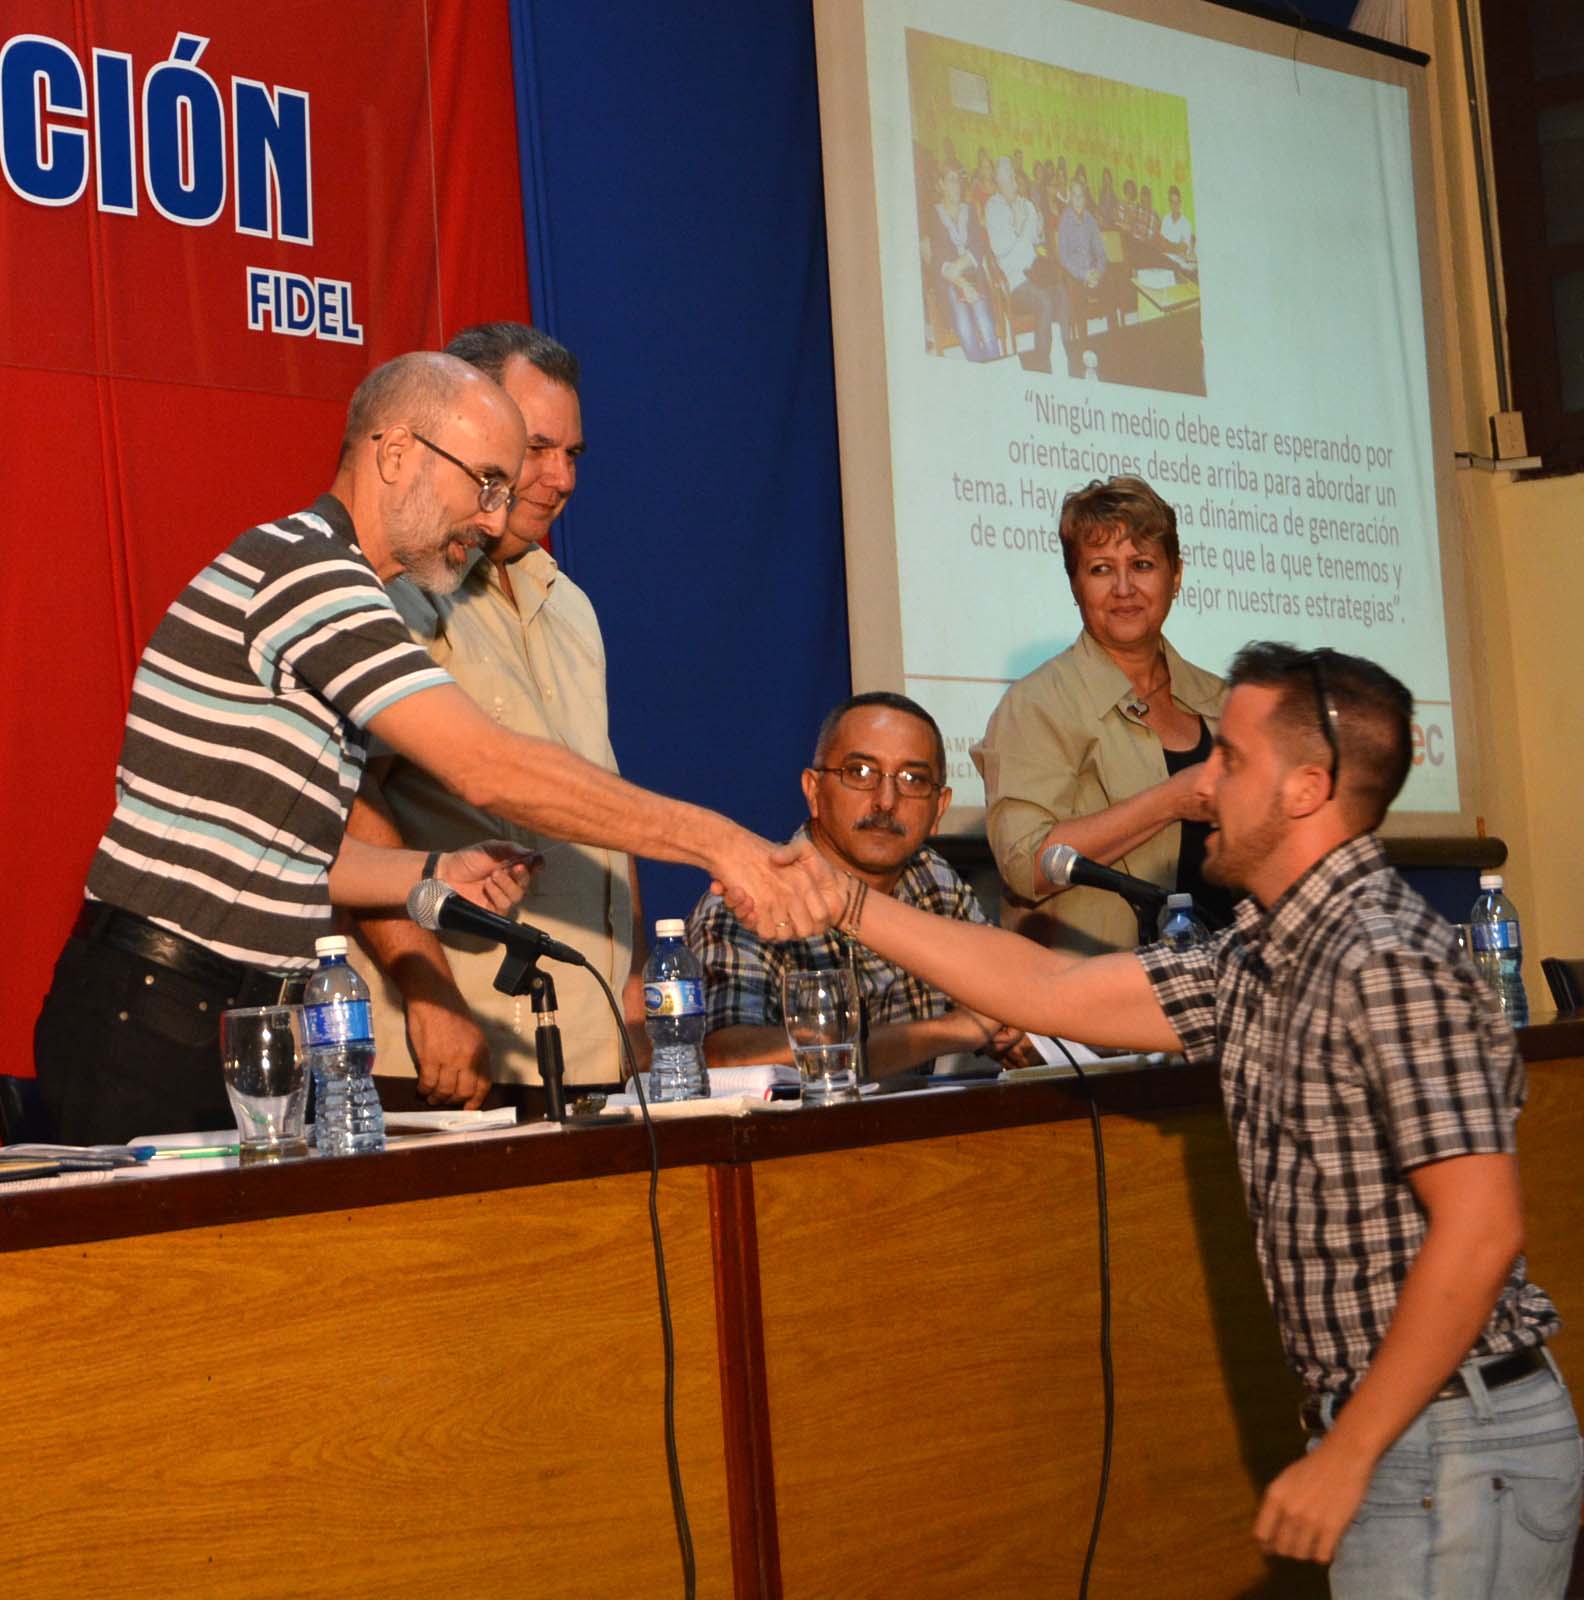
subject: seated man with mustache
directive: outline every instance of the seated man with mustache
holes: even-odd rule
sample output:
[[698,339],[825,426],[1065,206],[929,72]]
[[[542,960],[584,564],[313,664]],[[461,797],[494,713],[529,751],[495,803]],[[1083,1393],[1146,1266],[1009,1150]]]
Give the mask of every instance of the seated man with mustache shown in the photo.
[[[712,1067],[792,1061],[791,1049],[782,1025],[781,978],[787,969],[852,968],[862,1004],[865,1076],[879,1078],[930,1065],[936,1057],[971,1051],[1022,1065],[1038,1059],[1020,1031],[952,1003],[945,994],[851,941],[837,930],[785,943],[761,941],[716,895],[706,894],[688,919],[688,940],[705,973],[706,1061]],[[813,761],[801,776],[810,821],[799,831],[837,872],[852,874],[880,894],[943,917],[978,923],[987,921],[972,891],[925,841],[950,803],[943,738],[932,716],[912,699],[884,691],[854,695],[828,713],[817,737]]]

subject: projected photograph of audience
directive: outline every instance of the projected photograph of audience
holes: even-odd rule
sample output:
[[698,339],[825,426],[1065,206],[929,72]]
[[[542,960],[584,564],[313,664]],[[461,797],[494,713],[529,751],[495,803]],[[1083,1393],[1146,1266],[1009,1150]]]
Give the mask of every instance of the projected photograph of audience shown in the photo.
[[944,360],[1005,364],[1093,381],[1198,395],[1206,393],[1187,102],[1185,98],[909,29],[907,46],[925,350]]

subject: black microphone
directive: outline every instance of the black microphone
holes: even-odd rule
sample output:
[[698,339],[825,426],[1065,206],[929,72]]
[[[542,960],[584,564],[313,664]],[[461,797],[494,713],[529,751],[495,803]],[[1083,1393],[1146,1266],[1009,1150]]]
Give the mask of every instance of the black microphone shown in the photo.
[[1117,893],[1138,907],[1154,910],[1166,904],[1167,892],[1152,883],[1115,870],[1084,857],[1068,844],[1057,844],[1046,849],[1040,856],[1040,868],[1048,882],[1057,887],[1072,885],[1090,887]]
[[410,891],[406,904],[408,917],[430,932],[443,930],[469,934],[502,945],[531,960],[542,957],[578,966],[588,966],[585,956],[573,947],[556,940],[528,924],[514,922],[474,904],[458,894],[451,886],[435,878],[424,878]]

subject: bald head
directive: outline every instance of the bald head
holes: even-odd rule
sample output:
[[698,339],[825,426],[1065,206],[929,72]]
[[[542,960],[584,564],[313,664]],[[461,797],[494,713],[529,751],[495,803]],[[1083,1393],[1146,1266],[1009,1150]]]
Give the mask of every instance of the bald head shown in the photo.
[[443,430],[447,419],[479,408],[487,412],[498,406],[514,414],[510,401],[482,371],[449,354],[421,351],[398,356],[375,369],[361,383],[351,399],[341,449],[341,462],[374,434],[398,423],[432,437]]
[[509,506],[508,494],[520,475],[527,439],[523,418],[515,402],[482,371],[452,356],[434,351],[399,356],[374,370],[359,387],[350,403],[339,466],[332,490],[350,510],[362,550],[382,580],[404,573],[421,586],[441,595],[452,591],[461,578],[472,551],[502,535]]

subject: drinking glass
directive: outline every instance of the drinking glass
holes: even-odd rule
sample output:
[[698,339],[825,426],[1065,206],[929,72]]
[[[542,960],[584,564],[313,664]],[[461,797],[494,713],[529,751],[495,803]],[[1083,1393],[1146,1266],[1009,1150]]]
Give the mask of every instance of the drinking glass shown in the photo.
[[220,1022],[222,1069],[227,1092],[238,1126],[241,1165],[249,1165],[307,1155],[304,1124],[307,1079],[302,1039],[300,1008],[290,1005],[232,1009],[223,1013]]
[[848,968],[818,971],[795,969],[784,972],[782,984],[783,1019],[802,1082],[802,1101],[807,1106],[824,1106],[858,1099],[855,1057],[859,1031],[859,1011],[853,974]]

